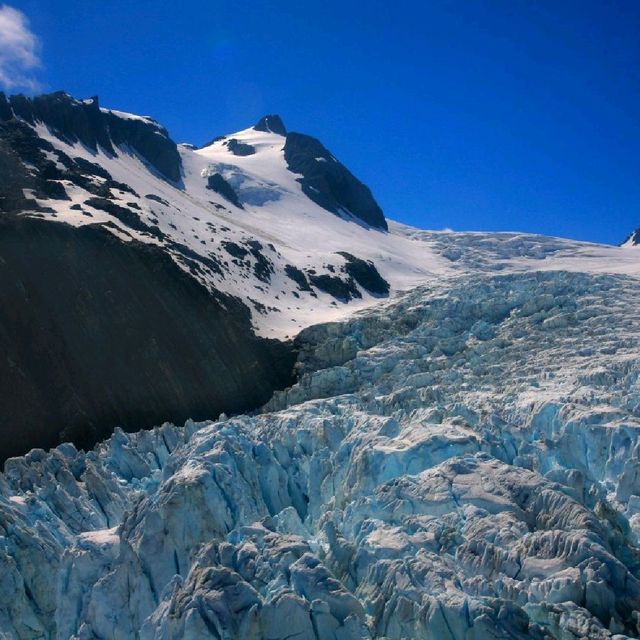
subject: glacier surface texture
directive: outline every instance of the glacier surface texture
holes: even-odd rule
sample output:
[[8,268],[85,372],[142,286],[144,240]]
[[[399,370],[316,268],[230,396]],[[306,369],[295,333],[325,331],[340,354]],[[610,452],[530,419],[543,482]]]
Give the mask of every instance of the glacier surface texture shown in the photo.
[[468,275],[423,286],[342,322],[313,326],[300,334],[299,383],[275,395],[261,413],[124,434],[121,430],[87,454],[67,445],[9,460],[0,479],[0,638],[98,640],[199,638],[280,640],[562,638],[636,638],[640,630],[640,423],[638,281],[627,275],[549,272]]

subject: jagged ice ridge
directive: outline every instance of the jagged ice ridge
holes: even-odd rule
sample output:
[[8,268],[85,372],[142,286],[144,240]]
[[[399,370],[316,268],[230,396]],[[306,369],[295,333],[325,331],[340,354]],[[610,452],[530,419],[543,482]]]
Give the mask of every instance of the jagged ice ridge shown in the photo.
[[258,638],[262,639],[433,638],[621,638],[638,636],[640,589],[640,472],[638,358],[637,280],[630,276],[548,272],[467,275],[426,285],[343,322],[311,327],[300,336],[300,383],[276,395],[262,413],[179,427],[168,425],[134,434],[119,432],[87,454],[68,445],[10,460],[1,479],[0,629],[6,638]]

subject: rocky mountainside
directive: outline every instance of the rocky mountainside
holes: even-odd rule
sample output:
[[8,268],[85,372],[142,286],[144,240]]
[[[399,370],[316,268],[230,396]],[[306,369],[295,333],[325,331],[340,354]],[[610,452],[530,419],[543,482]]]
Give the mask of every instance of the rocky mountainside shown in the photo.
[[22,454],[34,447],[48,448],[67,440],[85,448],[108,436],[116,425],[131,430],[191,416],[198,419],[252,409],[267,401],[274,390],[292,382],[293,354],[291,345],[254,336],[248,311],[235,297],[211,293],[182,271],[157,247],[136,242],[124,243],[100,227],[86,226],[81,231],[65,225],[12,216],[0,219],[0,405],[3,417],[0,458]]
[[640,246],[640,229],[637,229],[633,232],[632,232],[622,244],[623,247],[635,247]]
[[[388,224],[370,192],[315,139],[299,134],[287,134],[278,116],[268,116],[243,135],[220,139],[201,150],[176,145],[161,126],[151,119],[100,108],[97,98],[81,101],[60,93],[30,98],[0,95],[0,297],[0,345],[6,357],[0,358],[1,409],[4,420],[0,459],[71,439],[79,446],[91,446],[117,426],[129,429],[152,426],[167,419],[184,420],[252,409],[266,401],[274,389],[292,382],[293,351],[287,337],[323,314],[339,313],[351,302],[368,302],[389,294],[389,285],[369,259],[354,255],[353,243],[343,239],[344,228],[358,227],[361,241],[372,250]],[[291,232],[292,220],[324,227],[325,241],[319,250],[308,247],[304,237],[294,247],[270,225],[269,214]],[[286,341],[257,338],[255,332]],[[249,169],[236,163],[247,157]]]
[[[101,226],[126,243],[132,240],[159,247],[210,291],[220,291],[239,298],[250,310],[254,327],[264,335],[283,338],[328,314],[338,315],[347,302],[365,304],[389,292],[388,277],[403,285],[405,273],[425,265],[402,253],[407,243],[388,236],[386,219],[368,188],[353,176],[319,141],[304,134],[287,133],[279,116],[267,116],[246,131],[218,138],[199,150],[190,145],[176,145],[153,119],[100,108],[97,98],[80,102],[61,92],[29,99],[20,96],[0,97],[0,168],[7,177],[0,186],[0,210],[78,227]],[[381,261],[388,261],[386,279],[378,276]]]

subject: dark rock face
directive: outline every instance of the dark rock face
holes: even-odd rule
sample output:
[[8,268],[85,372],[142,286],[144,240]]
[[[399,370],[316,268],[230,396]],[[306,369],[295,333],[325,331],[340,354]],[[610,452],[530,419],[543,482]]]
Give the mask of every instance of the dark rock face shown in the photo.
[[304,272],[300,269],[293,265],[285,265],[285,272],[288,277],[296,283],[301,291],[312,291],[306,276]]
[[284,153],[289,170],[303,176],[299,181],[305,194],[318,205],[335,214],[347,213],[368,226],[387,231],[388,227],[383,213],[367,186],[358,180],[346,167],[336,160],[328,150],[315,138],[300,133],[289,133],[286,137]]
[[169,205],[168,201],[160,197],[155,194],[146,194],[145,197],[149,200],[168,206]]
[[390,286],[388,282],[380,275],[373,262],[364,260],[356,257],[346,252],[338,252],[338,254],[344,257],[346,261],[345,270],[356,282],[366,290],[375,295],[386,296],[389,294]]
[[247,156],[252,155],[256,153],[255,147],[249,144],[241,142],[233,137],[225,144],[230,152],[237,156]]
[[248,410],[266,402],[274,389],[290,384],[294,353],[289,345],[254,337],[246,307],[233,298],[209,293],[157,248],[134,242],[124,243],[96,225],[77,229],[61,224],[4,214],[0,219],[0,400],[1,427],[0,459],[23,453],[33,447],[49,448],[67,439],[87,448],[116,428],[139,429],[163,422],[210,418],[223,411],[231,413]]
[[327,293],[341,302],[347,302],[355,298],[361,298],[362,296],[356,285],[355,281],[350,277],[345,280],[337,276],[325,274],[318,275],[312,274],[309,277],[310,283],[318,289]]
[[[388,295],[390,288],[389,283],[383,279],[372,262],[358,258],[347,252],[336,252],[345,258],[345,265],[341,269],[339,274],[318,274],[310,270],[307,275],[295,267],[288,265],[285,270],[288,276],[297,283],[302,290],[309,286],[308,282],[318,289],[330,295],[340,302],[348,302],[353,299],[362,298],[358,285],[373,295],[382,296]],[[332,271],[336,270],[329,264],[328,268]]]
[[210,146],[216,142],[223,140],[225,140],[227,136],[223,135],[218,135],[199,147],[195,146],[196,150],[198,148],[202,149],[207,147]]
[[239,260],[243,260],[248,254],[249,250],[241,246],[234,242],[230,241],[223,241],[222,245],[226,252],[234,258]]
[[[30,189],[43,199],[48,199],[52,187],[49,183],[57,177],[58,171],[55,164],[46,158],[45,152],[53,150],[53,146],[39,138],[29,126],[12,118],[8,121],[0,121],[0,211],[20,211],[25,209],[38,210],[39,208],[35,200],[25,197],[23,190]],[[31,172],[26,165],[34,167],[36,172]]]
[[219,194],[236,207],[243,208],[236,192],[220,173],[216,173],[207,177],[207,188],[214,191]]
[[97,197],[93,197],[86,200],[85,204],[99,210],[105,211],[113,216],[128,227],[138,231],[147,231],[151,228],[141,220],[138,214],[131,210],[131,208],[123,207],[115,203],[108,199]]
[[[49,199],[62,200],[69,199],[61,181],[68,181],[84,189],[99,198],[112,198],[111,189],[115,189],[136,194],[130,187],[113,180],[109,172],[97,164],[79,157],[73,158],[54,148],[49,142],[38,137],[34,130],[22,121],[12,117],[9,121],[0,121],[0,211],[9,212],[18,212],[26,210],[37,211],[43,209],[33,199],[25,197],[23,189],[31,189],[37,198],[45,200]],[[46,154],[56,156],[57,163],[52,161]]]
[[0,211],[17,211],[29,208],[37,208],[35,200],[29,200],[24,196],[23,188],[35,188],[35,180],[28,172],[17,152],[13,149],[9,143],[0,136]]
[[13,115],[11,107],[4,93],[0,92],[0,120],[5,121],[11,119]]
[[17,117],[32,125],[38,122],[45,124],[58,138],[70,143],[79,142],[93,151],[97,151],[98,147],[111,154],[116,153],[116,147],[126,146],[136,153],[162,176],[175,183],[181,181],[182,169],[181,160],[176,145],[170,138],[166,130],[154,121],[149,120],[124,118],[108,111],[101,111],[97,97],[84,101],[77,101],[63,91],[29,98],[21,95],[10,96],[8,101],[4,94],[0,94],[0,120],[5,122]]
[[266,115],[259,120],[253,128],[258,131],[278,134],[283,136],[287,136],[287,130],[280,116],[274,114],[272,115]]
[[112,140],[115,145],[128,145],[163,176],[176,183],[180,182],[182,174],[182,163],[176,145],[170,138],[166,130],[156,123],[141,120],[121,118],[112,113],[104,114]]
[[250,252],[255,260],[253,270],[256,277],[264,283],[269,284],[271,280],[271,275],[274,271],[273,264],[263,253],[264,247],[258,240],[251,240],[247,242]]
[[21,96],[11,96],[9,99],[15,114],[30,124],[40,122],[45,124],[58,136],[68,142],[73,143],[78,141],[92,150],[97,150],[98,146],[109,152],[114,152],[97,98],[93,98],[86,101],[78,101],[63,92],[59,92],[28,98]]
[[625,244],[629,242],[633,245],[639,245],[640,243],[640,228],[638,228],[628,236],[624,242],[621,244]]

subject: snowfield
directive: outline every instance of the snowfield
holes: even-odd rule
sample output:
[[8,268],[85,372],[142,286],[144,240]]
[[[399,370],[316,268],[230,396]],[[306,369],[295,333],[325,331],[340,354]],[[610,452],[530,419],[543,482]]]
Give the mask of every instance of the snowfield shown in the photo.
[[[136,154],[120,148],[117,156],[89,150],[80,143],[68,144],[42,124],[35,127],[39,136],[70,157],[97,163],[117,181],[127,185],[135,192],[114,192],[112,201],[125,208],[133,203],[143,224],[157,226],[163,236],[202,259],[203,263],[196,277],[207,286],[241,298],[251,309],[254,326],[261,335],[278,338],[293,337],[302,328],[319,322],[339,319],[356,310],[376,303],[378,298],[360,287],[360,297],[345,303],[318,289],[300,287],[285,273],[288,264],[304,272],[332,276],[346,262],[337,252],[347,252],[361,259],[371,260],[396,292],[418,284],[446,267],[446,262],[433,253],[425,243],[409,239],[402,233],[388,233],[368,227],[347,215],[337,217],[311,201],[302,191],[296,175],[288,170],[283,154],[284,136],[256,131],[252,128],[234,134],[196,151],[189,145],[179,146],[184,176],[181,184],[175,186],[155,173]],[[37,216],[77,226],[110,222],[110,231],[122,239],[164,245],[164,241],[144,230],[133,228],[107,212],[87,204],[89,193],[74,184],[63,184],[71,201],[38,201],[52,211]],[[219,172],[236,191],[242,203],[242,209],[207,187],[207,177]],[[233,155],[223,143],[229,139],[252,145],[256,153],[245,157]],[[186,269],[181,253],[170,248],[179,265]],[[249,249],[257,239],[263,259]],[[219,266],[211,268],[211,259]]]
[[[127,191],[112,190],[111,202],[123,208],[134,208],[142,228],[92,205],[91,193],[69,182],[62,184],[71,200],[42,200],[37,203],[50,210],[32,215],[77,226],[108,222],[110,231],[124,241],[136,240],[164,246],[177,262],[206,286],[239,297],[249,306],[256,332],[267,337],[289,338],[312,324],[343,319],[357,310],[378,304],[379,296],[358,285],[358,295],[349,300],[339,300],[315,286],[301,286],[286,272],[289,265],[306,274],[334,276],[344,269],[345,261],[339,251],[373,263],[395,295],[436,278],[459,274],[461,266],[481,270],[565,269],[638,274],[640,268],[636,250],[516,233],[499,234],[428,232],[389,221],[389,232],[369,227],[347,214],[335,216],[305,196],[296,175],[288,169],[283,153],[284,136],[251,128],[223,137],[201,149],[179,144],[183,175],[181,183],[175,185],[160,176],[134,152],[121,147],[115,155],[64,140],[42,123],[34,126],[38,136],[68,156],[99,164],[114,180],[131,188]],[[242,206],[237,206],[207,186],[209,176],[220,174],[234,190]],[[239,156],[229,150],[230,139],[254,149],[251,155]],[[127,120],[133,116],[110,111]],[[199,262],[197,271],[193,271],[193,257]],[[151,233],[145,227],[157,227],[158,233]]]
[[130,434],[120,432],[88,454],[68,445],[10,460],[0,481],[1,560],[0,627],[5,638],[138,638],[339,639],[634,638],[640,632],[640,421],[638,279],[624,275],[561,271],[481,272],[513,242],[532,261],[548,255],[594,254],[605,249],[540,238],[481,235],[429,234],[430,242],[475,263],[479,272],[435,280],[342,322],[315,326],[301,333],[300,383],[276,395],[262,413]]

